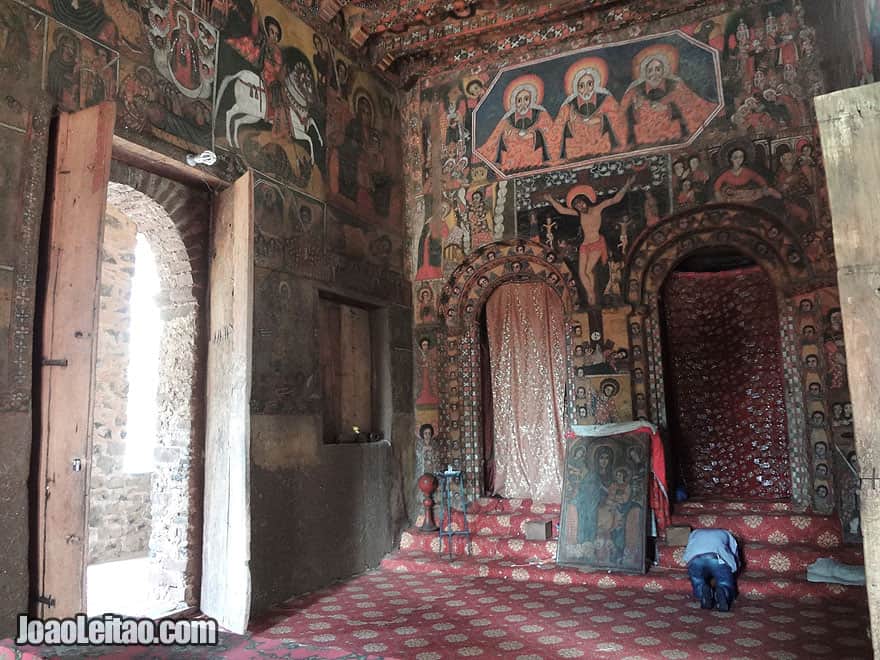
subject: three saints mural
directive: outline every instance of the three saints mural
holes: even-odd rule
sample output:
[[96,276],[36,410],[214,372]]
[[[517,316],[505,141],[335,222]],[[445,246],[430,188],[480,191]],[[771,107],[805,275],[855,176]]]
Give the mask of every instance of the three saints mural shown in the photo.
[[723,107],[718,52],[679,31],[667,34],[549,58],[499,72],[473,114],[474,154],[501,177],[568,166],[592,159],[689,143]]

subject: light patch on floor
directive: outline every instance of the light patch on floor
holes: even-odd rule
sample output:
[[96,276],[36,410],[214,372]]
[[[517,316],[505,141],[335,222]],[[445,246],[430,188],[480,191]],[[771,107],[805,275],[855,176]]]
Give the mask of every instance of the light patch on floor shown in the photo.
[[88,565],[87,570],[87,593],[86,608],[89,616],[96,616],[106,613],[113,613],[136,617],[156,617],[180,609],[177,603],[164,603],[152,601],[150,595],[150,563],[148,557]]

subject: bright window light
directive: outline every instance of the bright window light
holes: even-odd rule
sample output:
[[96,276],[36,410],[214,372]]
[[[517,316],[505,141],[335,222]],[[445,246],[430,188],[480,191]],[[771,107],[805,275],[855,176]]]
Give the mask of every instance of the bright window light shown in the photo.
[[154,450],[156,446],[157,414],[157,395],[159,375],[159,353],[161,321],[156,299],[159,289],[159,279],[154,255],[144,235],[138,232],[136,239],[135,264],[131,295],[131,324],[129,336],[129,351],[126,449],[124,459],[124,470],[129,473],[143,473],[152,472],[154,468]]

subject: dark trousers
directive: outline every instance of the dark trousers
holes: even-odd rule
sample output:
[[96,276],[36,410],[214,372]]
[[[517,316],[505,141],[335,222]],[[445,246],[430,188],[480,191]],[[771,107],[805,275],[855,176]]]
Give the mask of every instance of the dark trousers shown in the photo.
[[702,584],[711,584],[714,579],[715,589],[724,589],[728,603],[733,602],[736,592],[736,580],[731,568],[714,554],[703,554],[693,558],[688,563],[687,567],[693,590],[694,596],[700,600]]

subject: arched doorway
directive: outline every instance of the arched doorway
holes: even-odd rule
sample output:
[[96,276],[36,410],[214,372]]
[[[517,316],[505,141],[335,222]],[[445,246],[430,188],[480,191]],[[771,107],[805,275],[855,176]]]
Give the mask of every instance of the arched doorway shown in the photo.
[[791,491],[784,376],[776,292],[768,275],[750,259],[732,250],[697,250],[679,263],[660,289],[659,308],[663,344],[672,470],[678,484],[692,497],[737,500],[789,500]]
[[[487,352],[481,338],[481,316],[491,295],[503,285],[511,283],[533,283],[542,285],[561,301],[566,356],[571,352],[571,320],[576,292],[575,279],[566,264],[551,250],[536,242],[518,240],[487,244],[474,251],[453,273],[441,294],[439,304],[442,321],[438,342],[445,374],[442,384],[439,434],[443,439],[436,450],[440,453],[425,462],[441,466],[451,465],[464,471],[466,496],[469,500],[487,493],[487,462],[492,456],[485,441],[488,434],[486,422],[488,411],[484,402]],[[570,392],[573,388],[573,376],[570,365],[566,362],[564,379],[566,392],[563,406],[564,426],[571,424],[572,416]]]
[[780,341],[784,379],[784,406],[787,419],[788,467],[792,504],[804,509],[811,505],[811,477],[808,465],[807,431],[804,400],[805,382],[799,367],[799,346],[794,331],[794,297],[800,292],[818,286],[798,237],[785,223],[762,209],[739,205],[710,205],[671,217],[645,230],[635,241],[625,266],[626,297],[633,309],[629,320],[630,336],[634,353],[641,356],[632,366],[643,370],[646,378],[634,382],[633,395],[638,416],[649,419],[664,429],[670,429],[670,385],[666,380],[668,354],[663,344],[663,324],[661,318],[661,294],[670,274],[691,255],[709,251],[732,251],[758,265],[772,285],[778,317],[777,333]]
[[[210,196],[184,185],[114,162],[108,187],[106,212],[103,223],[100,305],[95,358],[96,382],[93,405],[94,433],[88,491],[89,524],[86,609],[90,613],[113,611],[135,616],[159,616],[197,605],[201,546],[202,419],[201,380],[204,371],[203,284]],[[127,589],[118,590],[119,579],[126,579]]]

